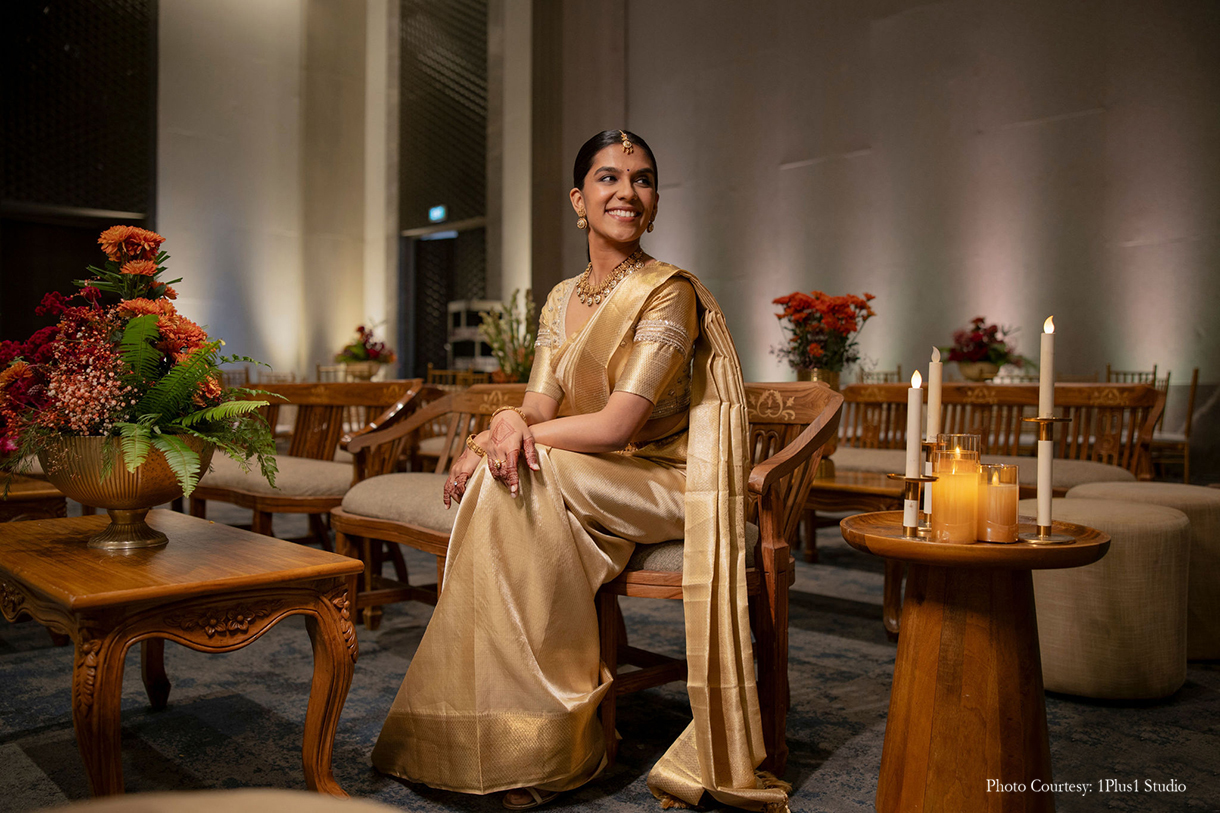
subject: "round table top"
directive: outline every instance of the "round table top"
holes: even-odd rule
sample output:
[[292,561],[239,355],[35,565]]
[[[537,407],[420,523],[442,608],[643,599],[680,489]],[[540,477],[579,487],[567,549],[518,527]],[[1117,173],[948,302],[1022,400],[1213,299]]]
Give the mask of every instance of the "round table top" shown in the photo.
[[[936,566],[1029,569],[1047,569],[1083,566],[1098,560],[1107,552],[1111,540],[1108,535],[1087,526],[1057,521],[1053,523],[1053,533],[1072,537],[1072,542],[1058,544],[1038,545],[1025,542],[1007,543],[956,543],[934,542],[926,539],[910,540],[902,536],[902,511],[889,511],[855,515],[844,519],[840,524],[843,537],[853,548],[886,558]],[[1020,523],[1019,534],[1036,533],[1036,526],[1031,523]]]

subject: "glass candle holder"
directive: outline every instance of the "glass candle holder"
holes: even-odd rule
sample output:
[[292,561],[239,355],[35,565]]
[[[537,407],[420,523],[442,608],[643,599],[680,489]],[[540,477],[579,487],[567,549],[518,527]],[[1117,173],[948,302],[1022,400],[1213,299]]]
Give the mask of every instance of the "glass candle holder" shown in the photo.
[[1018,521],[1017,517],[1018,495],[1018,466],[1011,464],[981,464],[978,481],[977,537],[980,541],[1002,543],[1017,542]]
[[978,507],[979,457],[977,452],[954,449],[938,449],[932,453],[933,473],[937,478],[932,484],[932,496],[931,539],[936,542],[971,543],[976,541]]
[[941,433],[936,436],[937,448],[950,451],[973,452],[977,458],[981,452],[981,436],[977,434],[951,434]]

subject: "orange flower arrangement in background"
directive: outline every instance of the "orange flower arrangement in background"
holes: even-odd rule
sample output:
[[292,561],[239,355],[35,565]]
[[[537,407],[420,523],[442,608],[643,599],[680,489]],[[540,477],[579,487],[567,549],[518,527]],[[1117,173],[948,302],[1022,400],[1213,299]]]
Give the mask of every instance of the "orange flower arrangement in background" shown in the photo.
[[876,314],[870,303],[875,298],[872,294],[831,296],[819,291],[808,293],[796,292],[773,300],[773,304],[782,305],[784,310],[776,315],[777,319],[788,324],[781,325],[788,337],[787,344],[772,349],[775,354],[786,361],[796,370],[818,368],[841,372],[845,366],[858,360],[859,354],[856,336],[866,321]]

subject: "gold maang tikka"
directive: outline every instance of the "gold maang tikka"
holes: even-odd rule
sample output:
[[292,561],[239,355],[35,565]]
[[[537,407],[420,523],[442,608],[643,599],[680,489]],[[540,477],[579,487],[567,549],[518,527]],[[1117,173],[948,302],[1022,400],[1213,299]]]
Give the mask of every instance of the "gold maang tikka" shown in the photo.
[[633,153],[634,146],[625,131],[620,130],[620,134],[623,151],[624,153],[629,154]]

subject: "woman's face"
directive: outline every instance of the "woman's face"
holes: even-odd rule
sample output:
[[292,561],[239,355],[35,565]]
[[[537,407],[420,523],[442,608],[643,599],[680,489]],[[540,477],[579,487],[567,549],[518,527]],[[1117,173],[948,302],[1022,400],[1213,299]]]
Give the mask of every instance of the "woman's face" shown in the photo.
[[570,196],[574,208],[578,214],[583,210],[591,233],[617,244],[632,243],[640,239],[655,214],[658,196],[655,184],[655,171],[644,150],[637,148],[626,154],[621,145],[615,144],[602,149],[596,156],[581,188],[571,190]]

